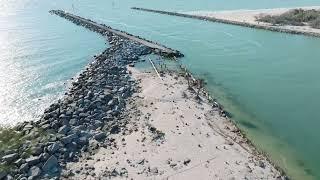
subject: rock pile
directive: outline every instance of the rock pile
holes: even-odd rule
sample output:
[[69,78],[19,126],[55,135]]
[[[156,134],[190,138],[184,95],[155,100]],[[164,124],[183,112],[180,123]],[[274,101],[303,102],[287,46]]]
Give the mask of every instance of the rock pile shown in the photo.
[[58,179],[67,162],[72,161],[76,161],[81,156],[81,152],[90,150],[89,141],[93,139],[96,141],[103,141],[109,133],[119,133],[126,123],[121,114],[125,109],[126,104],[126,100],[135,90],[135,81],[130,77],[129,73],[126,69],[126,65],[133,63],[141,56],[152,52],[150,48],[142,45],[119,37],[111,33],[103,32],[106,36],[111,46],[93,60],[72,84],[72,86],[62,99],[48,107],[44,112],[43,116],[37,122],[25,122],[15,127],[15,130],[23,134],[25,142],[18,147],[9,150],[0,154],[2,166],[8,169],[0,168],[0,179]]

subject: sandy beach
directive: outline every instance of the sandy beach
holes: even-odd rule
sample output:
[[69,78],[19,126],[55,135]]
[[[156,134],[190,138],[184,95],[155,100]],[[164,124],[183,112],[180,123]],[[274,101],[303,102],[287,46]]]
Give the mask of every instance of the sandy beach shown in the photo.
[[306,9],[304,10],[313,9],[320,9],[320,6],[311,6],[307,7],[303,7],[285,8],[263,9],[250,10],[244,9],[237,10],[223,11],[198,11],[186,12],[185,14],[193,15],[212,18],[233,22],[243,23],[256,26],[273,27],[279,28],[279,30],[292,30],[303,33],[315,33],[320,35],[320,29],[311,28],[310,26],[293,26],[289,25],[283,26],[275,26],[269,23],[261,22],[256,21],[256,17],[268,15],[279,15],[293,9]]
[[[199,103],[195,98],[195,93],[188,90],[187,81],[182,77],[172,74],[166,74],[162,81],[154,72],[149,73],[141,72],[134,68],[128,68],[132,75],[139,83],[140,88],[139,92],[134,94],[128,106],[129,116],[128,125],[123,129],[121,134],[110,134],[106,140],[107,144],[99,148],[93,153],[87,153],[77,162],[68,163],[66,169],[73,172],[74,176],[67,178],[78,179],[99,179],[103,178],[126,179],[245,179],[281,179],[280,172],[251,146],[229,119],[220,116],[218,108],[214,108],[205,100]],[[90,141],[92,147],[99,142]]]

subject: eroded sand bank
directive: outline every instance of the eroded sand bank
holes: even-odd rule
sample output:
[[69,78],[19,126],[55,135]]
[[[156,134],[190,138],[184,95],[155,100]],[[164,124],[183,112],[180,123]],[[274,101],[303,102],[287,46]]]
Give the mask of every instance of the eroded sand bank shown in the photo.
[[188,90],[187,81],[183,78],[173,74],[166,74],[162,81],[153,73],[143,73],[133,68],[129,68],[134,78],[139,81],[140,91],[133,95],[133,100],[127,104],[131,112],[128,117],[130,122],[121,134],[110,134],[104,147],[97,148],[96,152],[87,153],[77,162],[68,164],[66,169],[74,171],[73,179],[101,179],[105,178],[124,179],[236,179],[281,179],[280,174],[264,157],[260,155],[252,148],[234,125],[226,118],[219,116],[219,110],[214,108],[208,103],[203,100],[200,104],[195,98],[195,93]]

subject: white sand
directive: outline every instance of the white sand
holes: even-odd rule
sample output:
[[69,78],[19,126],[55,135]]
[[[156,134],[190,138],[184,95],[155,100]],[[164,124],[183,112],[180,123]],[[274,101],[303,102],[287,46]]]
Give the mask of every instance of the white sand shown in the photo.
[[[307,7],[303,7],[285,8],[265,9],[249,10],[243,9],[239,10],[221,11],[200,11],[188,12],[184,14],[200,15],[199,16],[211,17],[230,21],[243,22],[255,25],[266,26],[272,26],[272,24],[261,22],[256,21],[256,17],[258,17],[262,15],[279,15],[290,10],[299,8],[304,9],[320,9],[320,6],[311,6]],[[308,32],[319,33],[320,35],[320,29],[316,29],[312,28],[309,26],[291,26],[288,25],[284,26],[276,26],[283,29],[285,29],[294,30],[304,32]]]
[[[117,175],[111,178],[116,179],[179,179],[183,180],[190,179],[208,180],[217,179],[276,179],[280,173],[262,156],[258,155],[246,142],[241,136],[236,127],[227,119],[220,116],[217,110],[213,109],[207,102],[198,103],[195,99],[195,95],[187,90],[186,80],[180,77],[175,79],[174,76],[166,75],[162,81],[153,73],[143,73],[131,68],[134,78],[140,79],[141,92],[135,94],[136,98],[135,103],[129,105],[133,113],[128,128],[130,133],[113,135],[108,136],[115,139],[115,146],[100,147],[98,151],[92,155],[92,159],[83,158],[80,162],[67,164],[68,169],[75,171],[78,169],[81,172],[74,176],[74,179],[105,179],[110,172],[123,172],[123,176]],[[150,126],[164,133],[163,138],[155,139],[157,133],[151,131]],[[83,170],[87,167],[94,167],[94,170]],[[187,97],[183,97],[183,93],[187,93]]]

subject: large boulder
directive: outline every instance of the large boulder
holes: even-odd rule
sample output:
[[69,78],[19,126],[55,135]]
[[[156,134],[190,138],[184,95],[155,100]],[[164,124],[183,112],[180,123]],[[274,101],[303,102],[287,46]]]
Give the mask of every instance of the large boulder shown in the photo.
[[59,163],[56,157],[52,155],[52,156],[49,157],[49,158],[42,167],[42,171],[43,170],[45,174],[51,174],[56,173],[58,172],[60,167],[59,164]]

